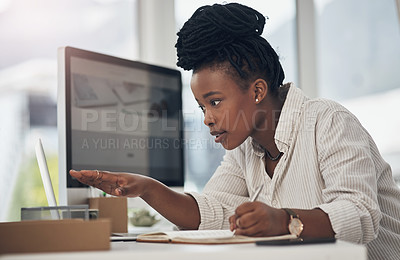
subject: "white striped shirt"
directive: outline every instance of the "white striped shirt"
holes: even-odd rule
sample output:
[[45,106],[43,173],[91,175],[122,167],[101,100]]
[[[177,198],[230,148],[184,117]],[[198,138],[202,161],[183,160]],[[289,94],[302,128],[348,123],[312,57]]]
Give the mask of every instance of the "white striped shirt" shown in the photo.
[[263,149],[250,137],[238,147],[226,153],[220,165],[205,187],[202,194],[189,193],[197,202],[201,216],[201,223],[198,229],[229,229],[228,217],[233,215],[236,207],[248,200],[262,182],[265,186],[257,199],[275,208],[288,208],[307,209],[320,208],[329,216],[336,238],[356,243],[367,244],[369,259],[400,259],[400,191],[393,179],[390,166],[383,160],[373,140],[354,115],[337,103],[328,100],[307,98],[300,89],[291,85],[279,119],[274,138],[278,149],[284,153],[276,167],[271,180],[265,169]]

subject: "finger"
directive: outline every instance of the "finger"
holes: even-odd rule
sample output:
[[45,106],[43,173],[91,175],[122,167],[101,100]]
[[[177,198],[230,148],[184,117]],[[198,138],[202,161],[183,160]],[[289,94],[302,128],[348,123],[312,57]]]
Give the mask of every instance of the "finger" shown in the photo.
[[104,172],[103,172],[96,170],[81,170],[83,171],[79,171],[80,177],[77,178],[78,180],[79,181],[90,186],[92,186],[106,192],[107,193],[109,193],[110,189],[107,189],[107,180],[105,180],[104,176]]
[[[114,195],[115,196],[122,196],[124,195],[124,191],[123,187],[119,187],[118,185],[118,181],[114,181],[116,182],[110,182],[109,188],[110,190],[110,194]],[[118,180],[118,177],[117,178]]]
[[117,196],[120,195],[116,193],[116,189],[117,187],[111,183],[107,182],[99,181],[97,181],[93,183],[92,186],[101,190],[111,195]]
[[236,223],[236,217],[237,216],[233,215],[229,217],[230,229],[232,231],[236,229],[237,227],[235,221]]
[[245,202],[236,208],[235,213],[235,214],[237,217],[241,217],[243,215],[252,211],[254,211],[256,205],[252,202]]
[[115,183],[116,187],[122,187],[126,185],[127,183],[126,178],[124,178],[120,175],[115,179]]
[[260,218],[256,211],[250,211],[252,212],[248,212],[239,217],[236,216],[237,222],[236,220],[236,225],[238,228],[245,229],[250,227],[253,226],[259,222]]
[[127,181],[122,177],[118,175],[120,174],[115,174],[105,171],[99,171],[99,178],[97,179],[93,182],[93,186],[102,190],[109,194],[116,196],[121,196],[125,195],[126,191],[124,187],[127,183]]
[[123,173],[117,173],[106,171],[99,171],[99,175],[100,175],[99,179],[115,188],[118,187],[123,187],[127,185],[128,183],[128,181],[126,177]]
[[93,182],[97,179],[99,179],[99,173],[98,175],[97,170],[83,170],[79,171],[81,175],[81,178],[78,178],[88,182]]
[[77,178],[81,177],[81,173],[78,171],[71,169],[69,172],[69,173],[72,177]]
[[114,189],[114,192],[116,196],[124,196],[124,192],[125,193],[123,188],[122,187],[118,187]]
[[257,234],[261,235],[262,230],[260,226],[259,226],[257,222],[256,222],[252,224],[254,225],[245,228],[241,226],[238,227],[235,232],[236,235],[256,236]]
[[111,185],[107,185],[106,187],[102,187],[105,188],[102,190],[109,194],[115,196],[121,196],[122,194],[119,188],[116,187]]
[[99,171],[95,171],[98,172],[98,175],[94,181],[95,186],[109,194],[118,196],[121,192],[115,190],[119,187],[118,183],[119,175],[106,171]]
[[257,237],[261,237],[265,236],[262,230],[260,230],[253,235],[251,236]]
[[98,170],[99,174],[98,180],[99,179],[100,179],[105,182],[115,182],[116,175],[113,173],[108,171],[104,171]]
[[90,176],[88,179],[87,174],[85,174],[81,171],[71,170],[70,173],[70,175],[78,180],[79,182],[90,185],[92,182]]
[[69,174],[74,178],[78,180],[78,181],[86,184],[83,180],[82,173],[79,171],[74,170],[70,170]]
[[115,183],[116,187],[120,188],[122,188],[118,191],[121,192],[121,195],[126,195],[126,192],[128,192],[126,189],[128,184],[128,180],[127,180],[126,176],[118,175],[115,181]]
[[240,222],[240,218],[237,218],[235,222],[235,224],[237,228],[241,228]]
[[88,170],[82,171],[83,175],[88,177],[87,178],[91,180],[95,183],[107,183],[109,184],[113,183],[113,185],[116,181],[117,177],[116,175],[112,173],[107,171],[94,170],[88,171],[86,171]]
[[253,228],[245,229],[238,229],[235,231],[235,235],[242,235],[246,236],[259,237],[268,236],[263,233],[263,231],[255,227],[251,227]]

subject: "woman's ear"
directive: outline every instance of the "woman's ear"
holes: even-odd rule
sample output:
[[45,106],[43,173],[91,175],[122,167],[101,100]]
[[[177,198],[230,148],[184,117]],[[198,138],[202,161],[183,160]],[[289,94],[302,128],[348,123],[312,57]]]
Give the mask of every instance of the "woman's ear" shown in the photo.
[[254,81],[251,88],[252,88],[253,95],[254,101],[257,104],[261,103],[262,100],[267,96],[268,90],[268,85],[266,81],[262,79],[258,79]]

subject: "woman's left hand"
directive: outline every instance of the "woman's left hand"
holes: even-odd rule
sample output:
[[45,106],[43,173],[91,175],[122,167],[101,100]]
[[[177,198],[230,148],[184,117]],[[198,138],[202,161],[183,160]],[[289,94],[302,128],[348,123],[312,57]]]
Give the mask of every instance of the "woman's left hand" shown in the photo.
[[289,217],[285,211],[281,209],[273,208],[263,203],[255,201],[257,202],[247,202],[240,205],[235,211],[235,215],[232,215],[229,219],[231,232],[235,230],[235,235],[258,236],[272,236],[285,234],[289,234],[288,227]]

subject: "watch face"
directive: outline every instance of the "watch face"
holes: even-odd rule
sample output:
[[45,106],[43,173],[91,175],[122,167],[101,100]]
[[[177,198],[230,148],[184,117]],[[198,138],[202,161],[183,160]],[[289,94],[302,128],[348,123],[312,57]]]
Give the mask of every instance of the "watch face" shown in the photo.
[[292,218],[289,225],[289,230],[291,234],[295,234],[296,236],[300,236],[300,235],[303,230],[303,224],[300,220],[299,218]]

